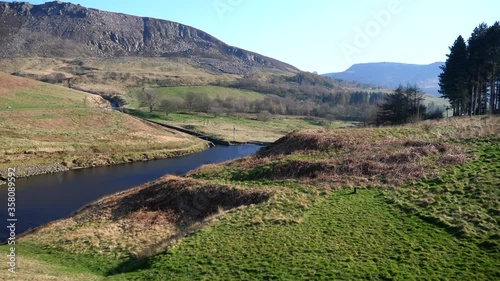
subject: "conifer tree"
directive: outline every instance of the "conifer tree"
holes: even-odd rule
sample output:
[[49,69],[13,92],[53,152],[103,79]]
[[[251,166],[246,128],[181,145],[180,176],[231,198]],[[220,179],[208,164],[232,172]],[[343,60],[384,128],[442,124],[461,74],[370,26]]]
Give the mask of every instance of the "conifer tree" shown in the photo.
[[453,109],[454,115],[462,115],[468,113],[469,115],[480,114],[493,114],[500,113],[500,22],[495,22],[490,28],[483,22],[475,28],[472,33],[466,44],[460,35],[451,47],[445,65],[441,67],[442,71],[439,77],[440,92],[443,98],[448,99]]
[[469,101],[468,88],[467,48],[466,44],[462,36],[459,36],[450,48],[450,54],[447,55],[448,59],[446,60],[445,65],[440,67],[443,71],[439,76],[439,81],[441,97],[448,99],[453,109],[453,115],[456,116],[465,113],[466,108]]

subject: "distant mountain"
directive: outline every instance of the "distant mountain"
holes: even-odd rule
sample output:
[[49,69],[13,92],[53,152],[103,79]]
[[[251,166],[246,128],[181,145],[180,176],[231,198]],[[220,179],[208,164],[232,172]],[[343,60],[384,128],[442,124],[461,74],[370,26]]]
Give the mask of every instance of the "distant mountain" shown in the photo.
[[442,72],[439,66],[444,65],[444,62],[437,62],[427,65],[422,65],[398,63],[382,62],[380,63],[370,63],[356,64],[352,66],[344,72],[323,74],[325,76],[338,79],[354,81],[390,88],[396,88],[399,84],[416,83],[424,92],[435,95],[439,95],[438,75]]
[[34,5],[24,2],[0,2],[0,59],[20,57],[37,57],[59,58],[63,57],[82,58],[94,57],[105,58],[128,57],[162,57],[187,59],[196,67],[203,68],[213,73],[245,74],[255,69],[273,70],[295,72],[299,71],[295,67],[277,60],[252,52],[228,45],[212,36],[198,29],[175,22],[145,17],[140,17],[91,9],[78,5],[56,1],[38,5]]

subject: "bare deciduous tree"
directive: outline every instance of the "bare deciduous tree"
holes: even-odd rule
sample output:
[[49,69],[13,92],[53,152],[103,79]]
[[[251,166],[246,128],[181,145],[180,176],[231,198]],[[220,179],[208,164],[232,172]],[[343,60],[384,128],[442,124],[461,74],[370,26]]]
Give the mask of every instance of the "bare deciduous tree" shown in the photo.
[[160,102],[159,93],[156,89],[146,89],[144,87],[138,97],[140,105],[138,106],[143,107],[148,107],[150,112],[151,112],[158,106]]
[[187,93],[184,99],[187,107],[190,111],[203,112],[208,112],[210,107],[210,103],[211,101],[209,97],[206,93],[196,93],[190,92],[188,93]]
[[184,103],[181,99],[177,98],[173,97],[175,98],[165,99],[167,100],[161,100],[161,101],[158,107],[161,111],[165,112],[166,116],[167,114],[176,112],[184,107]]

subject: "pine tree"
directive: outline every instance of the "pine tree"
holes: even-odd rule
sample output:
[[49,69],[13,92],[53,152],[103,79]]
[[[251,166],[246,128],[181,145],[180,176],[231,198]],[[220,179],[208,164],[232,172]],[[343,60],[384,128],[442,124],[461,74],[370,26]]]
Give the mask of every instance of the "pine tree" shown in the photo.
[[485,114],[500,113],[500,22],[496,22],[489,28],[484,22],[474,29],[466,45],[460,35],[450,49],[450,53],[439,77],[440,91],[443,98],[447,98],[450,102],[454,110],[454,115],[461,115],[467,113],[471,115],[476,114]]
[[469,114],[485,114],[487,105],[487,92],[486,92],[488,73],[488,68],[487,35],[488,25],[482,22],[478,27],[475,28],[468,41],[468,60],[470,79],[471,86],[470,93],[470,105]]
[[415,85],[408,85],[404,86],[400,85],[394,91],[394,92],[385,96],[383,101],[377,114],[377,124],[402,124],[421,119],[426,113],[426,108],[422,103],[424,99],[422,91]]
[[499,99],[500,99],[498,91],[499,91],[497,84],[500,84],[500,22],[496,21],[487,31],[486,36],[488,63],[488,75],[490,95],[489,96],[489,106],[488,110],[490,114],[498,112],[499,106]]
[[439,76],[439,81],[441,97],[448,99],[453,109],[453,115],[459,115],[464,114],[469,101],[468,88],[468,83],[469,77],[467,63],[467,46],[462,36],[459,36],[450,48],[450,54],[447,55],[448,59],[446,61],[445,65],[440,67],[443,71]]

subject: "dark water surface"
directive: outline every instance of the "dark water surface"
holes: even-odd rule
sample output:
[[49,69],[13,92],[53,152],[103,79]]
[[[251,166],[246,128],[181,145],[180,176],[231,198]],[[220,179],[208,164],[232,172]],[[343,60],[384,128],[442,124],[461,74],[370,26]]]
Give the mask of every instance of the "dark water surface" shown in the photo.
[[[86,204],[107,195],[133,187],[158,178],[166,174],[173,174],[178,175],[183,174],[204,164],[220,162],[253,154],[261,147],[257,145],[240,145],[236,146],[216,146],[196,154],[182,157],[125,164],[69,171],[55,174],[43,175],[22,179],[16,179],[16,233],[19,234],[27,230],[44,224],[50,221],[66,217]],[[0,241],[4,242],[7,238],[7,194],[7,185],[1,185],[0,190],[0,219],[4,223],[0,223]]]

